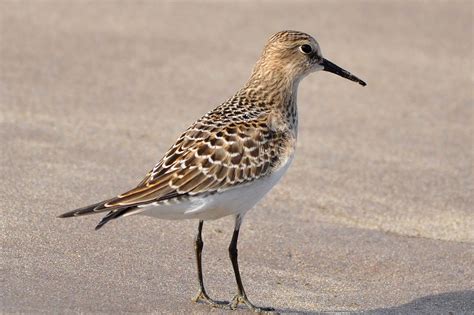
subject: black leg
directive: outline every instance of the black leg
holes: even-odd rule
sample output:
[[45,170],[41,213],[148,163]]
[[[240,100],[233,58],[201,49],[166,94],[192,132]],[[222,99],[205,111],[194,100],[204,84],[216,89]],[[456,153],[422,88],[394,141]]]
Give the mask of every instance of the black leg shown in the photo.
[[198,277],[200,288],[198,293],[193,299],[194,302],[199,302],[197,301],[202,300],[206,303],[214,307],[222,307],[226,306],[227,302],[223,301],[216,301],[212,299],[208,296],[204,287],[203,277],[202,272],[202,251],[203,247],[202,234],[203,220],[199,220],[198,231],[196,236],[195,243],[195,250],[197,267]]
[[239,233],[241,223],[242,219],[241,215],[237,215],[235,221],[235,226],[231,242],[229,246],[229,256],[232,263],[233,268],[238,288],[238,293],[233,299],[230,305],[231,309],[237,309],[238,304],[242,303],[246,305],[249,309],[255,312],[270,312],[274,310],[271,308],[260,308],[253,305],[248,299],[245,292],[242,282],[239,270],[238,261],[238,253],[237,244]]
[[198,277],[200,287],[200,291],[204,293],[205,294],[202,271],[202,251],[203,247],[202,234],[203,221],[201,219],[199,222],[198,228],[198,232],[195,239],[195,251],[197,267]]

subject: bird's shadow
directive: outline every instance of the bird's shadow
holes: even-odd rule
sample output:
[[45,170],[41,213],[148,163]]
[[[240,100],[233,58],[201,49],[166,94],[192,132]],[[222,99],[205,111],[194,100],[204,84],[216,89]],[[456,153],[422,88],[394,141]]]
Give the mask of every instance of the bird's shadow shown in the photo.
[[358,311],[338,310],[315,311],[307,310],[302,310],[286,308],[275,309],[275,313],[282,314],[342,314],[346,313],[355,314],[361,313],[368,314],[431,314],[435,313],[452,314],[467,313],[474,312],[474,290],[465,290],[463,291],[457,291],[441,293],[442,294],[429,295],[419,298],[407,303],[391,307],[363,310]]

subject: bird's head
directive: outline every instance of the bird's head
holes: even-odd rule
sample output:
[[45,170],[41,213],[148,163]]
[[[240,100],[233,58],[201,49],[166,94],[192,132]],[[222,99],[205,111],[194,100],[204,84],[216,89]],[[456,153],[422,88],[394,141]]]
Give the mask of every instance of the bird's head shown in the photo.
[[299,81],[302,78],[312,72],[320,70],[331,72],[345,78],[359,83],[365,87],[366,83],[350,73],[324,58],[323,57],[318,43],[313,37],[305,33],[294,31],[281,31],[272,36],[267,43],[254,72],[258,72],[259,76],[271,76],[277,73],[287,79]]

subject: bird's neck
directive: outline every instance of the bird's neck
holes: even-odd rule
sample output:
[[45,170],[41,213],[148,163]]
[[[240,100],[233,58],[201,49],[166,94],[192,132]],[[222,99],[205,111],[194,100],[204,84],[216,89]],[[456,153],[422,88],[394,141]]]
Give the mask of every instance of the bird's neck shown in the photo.
[[261,100],[262,102],[258,102],[259,106],[269,107],[273,111],[279,113],[284,120],[287,121],[291,129],[297,130],[297,92],[300,79],[285,74],[280,71],[273,69],[269,71],[265,71],[265,68],[255,68],[252,74],[244,89],[252,99]]

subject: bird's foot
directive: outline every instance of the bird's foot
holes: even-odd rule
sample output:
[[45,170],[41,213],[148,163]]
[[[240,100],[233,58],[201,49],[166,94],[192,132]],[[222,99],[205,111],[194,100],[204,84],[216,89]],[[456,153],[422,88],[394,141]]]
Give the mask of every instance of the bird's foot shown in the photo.
[[206,304],[207,304],[212,307],[223,308],[224,308],[228,307],[229,303],[230,302],[224,301],[217,301],[210,298],[204,290],[200,289],[198,293],[192,300],[193,302],[197,303],[201,301]]
[[251,303],[245,295],[238,294],[234,296],[234,297],[229,305],[232,310],[238,309],[237,308],[239,304],[243,304],[247,306],[249,310],[250,310],[257,313],[264,313],[277,314],[273,308],[269,307],[257,307]]

